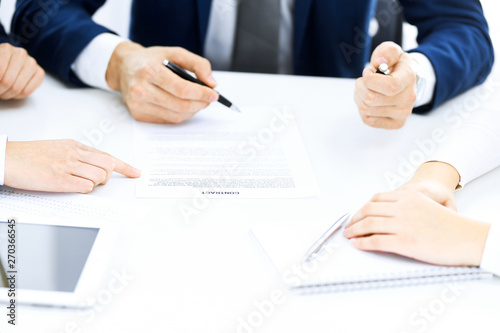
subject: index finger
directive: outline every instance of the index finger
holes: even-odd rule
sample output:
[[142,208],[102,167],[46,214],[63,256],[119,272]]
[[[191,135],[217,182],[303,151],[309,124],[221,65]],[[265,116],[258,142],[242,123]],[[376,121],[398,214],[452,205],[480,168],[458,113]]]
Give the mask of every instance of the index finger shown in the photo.
[[141,174],[140,170],[137,169],[115,157],[112,155],[81,143],[77,142],[78,147],[83,150],[96,154],[95,158],[100,155],[104,155],[111,158],[114,162],[114,166],[113,171],[117,172],[126,176],[130,178],[138,178]]
[[390,211],[394,203],[398,201],[400,194],[395,191],[390,192],[380,193],[374,195],[371,200],[364,205],[360,210],[355,213],[350,221],[346,225],[346,227],[350,227],[352,225],[369,216],[390,217],[391,215]]
[[172,52],[169,56],[169,60],[175,63],[183,68],[192,72],[197,76],[197,78],[209,86],[214,88],[217,84],[212,76],[211,64],[207,59],[200,56],[196,54],[190,52],[185,49],[181,48],[175,48],[176,52]]
[[115,162],[115,164],[114,171],[123,175],[130,178],[138,178],[142,175],[141,174],[140,170],[137,169],[128,164],[113,156],[112,156]]
[[217,101],[218,97],[217,92],[210,88],[186,80],[180,77],[167,68],[163,66],[163,68],[159,71],[154,84],[163,90],[181,99],[188,100],[196,100],[211,103]]

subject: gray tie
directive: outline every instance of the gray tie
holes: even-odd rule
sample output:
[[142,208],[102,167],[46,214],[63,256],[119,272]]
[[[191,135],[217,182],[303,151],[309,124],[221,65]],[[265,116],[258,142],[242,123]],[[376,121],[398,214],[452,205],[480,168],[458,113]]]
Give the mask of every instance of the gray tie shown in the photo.
[[240,0],[238,11],[237,26],[234,45],[232,70],[237,71],[245,72],[278,73],[278,68],[279,34],[281,13],[280,10],[280,0]]

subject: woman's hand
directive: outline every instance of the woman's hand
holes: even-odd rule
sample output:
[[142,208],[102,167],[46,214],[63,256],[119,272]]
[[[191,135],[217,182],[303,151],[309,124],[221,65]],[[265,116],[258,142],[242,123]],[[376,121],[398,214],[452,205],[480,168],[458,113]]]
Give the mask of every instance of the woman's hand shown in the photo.
[[477,222],[461,216],[454,211],[441,205],[423,194],[415,191],[403,190],[397,190],[392,192],[376,194],[370,201],[355,214],[344,230],[344,235],[351,240],[352,245],[361,250],[389,252],[394,253],[430,263],[442,265],[465,266],[479,266],[489,230],[490,224]]
[[97,185],[106,184],[114,171],[132,178],[140,177],[140,172],[131,166],[108,154],[73,140],[55,140],[51,141],[7,142],[5,166],[5,185],[20,189],[39,191],[90,193]]

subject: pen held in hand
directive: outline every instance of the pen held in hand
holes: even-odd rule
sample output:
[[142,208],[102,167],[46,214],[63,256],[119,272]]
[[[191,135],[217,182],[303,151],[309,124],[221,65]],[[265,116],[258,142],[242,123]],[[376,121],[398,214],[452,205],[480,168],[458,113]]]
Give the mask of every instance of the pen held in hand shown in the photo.
[[388,66],[386,63],[382,63],[377,69],[376,73],[387,75],[391,74]]
[[[177,75],[185,80],[213,89],[201,81],[191,75],[183,69],[174,63],[168,60],[164,59],[162,63],[165,66]],[[219,93],[219,97],[218,102],[227,107],[237,112],[241,112],[239,108],[237,107],[231,102]]]

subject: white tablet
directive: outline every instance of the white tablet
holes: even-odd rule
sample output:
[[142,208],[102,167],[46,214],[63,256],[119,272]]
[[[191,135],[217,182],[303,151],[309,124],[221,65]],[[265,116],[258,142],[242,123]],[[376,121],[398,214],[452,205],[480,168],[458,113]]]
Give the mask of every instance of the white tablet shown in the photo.
[[111,224],[101,224],[97,221],[81,223],[68,221],[58,222],[36,220],[22,221],[0,221],[0,275],[1,279],[0,302],[12,303],[14,298],[15,304],[26,304],[47,305],[71,307],[88,307],[92,306],[105,277],[114,244],[119,230]]

